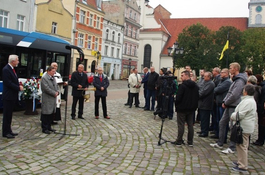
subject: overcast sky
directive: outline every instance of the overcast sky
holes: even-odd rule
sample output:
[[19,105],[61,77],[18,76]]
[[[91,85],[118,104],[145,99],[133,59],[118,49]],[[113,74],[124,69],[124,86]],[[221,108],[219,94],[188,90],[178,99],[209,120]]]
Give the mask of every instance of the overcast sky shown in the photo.
[[154,8],[158,5],[160,4],[165,8],[172,14],[170,18],[188,18],[209,17],[249,17],[248,4],[251,0],[149,0],[149,5],[153,7]]

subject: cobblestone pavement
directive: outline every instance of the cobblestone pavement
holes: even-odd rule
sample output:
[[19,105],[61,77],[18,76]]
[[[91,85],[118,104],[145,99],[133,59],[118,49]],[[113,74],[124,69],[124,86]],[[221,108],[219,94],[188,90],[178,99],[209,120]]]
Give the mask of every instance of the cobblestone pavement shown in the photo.
[[[101,117],[98,120],[94,119],[94,105],[92,99],[89,103],[85,103],[85,120],[78,119],[74,120],[70,119],[71,104],[68,103],[66,127],[66,134],[76,134],[79,136],[73,136],[58,134],[53,134],[47,135],[42,133],[39,119],[39,115],[32,116],[24,115],[22,111],[14,113],[12,130],[20,134],[14,139],[0,138],[0,174],[75,174],[155,174],[239,174],[231,171],[232,161],[236,161],[236,154],[225,155],[218,149],[211,148],[209,144],[215,141],[209,138],[199,138],[195,133],[194,140],[194,147],[190,147],[186,145],[179,147],[174,146],[170,143],[166,143],[158,146],[158,137],[162,123],[159,117],[154,118],[152,112],[137,108],[129,108],[124,106],[127,96],[127,81],[111,81],[107,103],[110,120],[104,119],[100,110]],[[246,174],[265,174],[265,152],[264,147],[251,146],[249,152],[249,170]],[[171,141],[175,141],[177,134],[177,130],[176,115],[172,120],[165,119],[163,130],[163,137]],[[64,114],[65,104],[61,105],[63,121],[53,127],[62,134],[64,130]],[[251,139],[254,140],[257,138],[257,130]],[[195,132],[199,130],[199,124],[195,124]],[[145,101],[141,96],[141,105]],[[183,138],[186,139],[186,132]],[[2,122],[2,113],[0,119]]]

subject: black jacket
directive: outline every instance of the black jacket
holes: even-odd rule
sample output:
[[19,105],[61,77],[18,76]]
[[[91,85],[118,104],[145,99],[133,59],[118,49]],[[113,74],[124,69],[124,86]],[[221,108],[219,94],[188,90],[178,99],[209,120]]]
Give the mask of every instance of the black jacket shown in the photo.
[[198,107],[199,109],[208,110],[212,110],[214,99],[214,91],[215,85],[213,81],[211,80],[207,81],[204,81],[199,91],[199,102]]
[[218,106],[221,106],[224,98],[225,98],[226,95],[229,89],[231,84],[232,84],[232,82],[229,77],[225,77],[227,78],[222,78],[220,83],[217,85],[218,86],[214,88],[214,93],[216,101],[215,101]]
[[183,83],[179,85],[178,92],[177,91],[175,106],[176,104],[176,111],[179,112],[191,112],[196,110],[198,106],[199,94],[199,89],[197,85],[194,81],[190,80],[185,80],[187,81],[183,81]]
[[154,72],[151,72],[149,75],[147,84],[147,88],[150,90],[155,90],[156,84],[157,81],[159,76],[158,73]]
[[75,71],[74,73],[73,71],[71,78],[72,92],[72,96],[79,97],[80,97],[84,94],[82,90],[77,90],[79,84],[82,85],[82,88],[87,88],[89,86],[88,81],[87,74],[83,72],[82,76],[78,73],[80,72]]
[[[103,74],[102,75],[102,83],[100,80],[100,75],[98,74],[96,75],[95,75],[93,80],[93,84],[96,89],[95,94],[93,95],[97,96],[101,96],[106,97],[107,95],[107,89],[109,85],[109,81],[107,75]],[[104,87],[104,90],[102,91],[101,92],[101,87]]]

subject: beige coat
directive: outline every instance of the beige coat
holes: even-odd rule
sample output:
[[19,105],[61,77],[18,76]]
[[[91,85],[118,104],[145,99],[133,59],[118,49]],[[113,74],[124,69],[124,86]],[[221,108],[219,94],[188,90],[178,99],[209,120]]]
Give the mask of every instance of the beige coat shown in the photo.
[[[140,75],[138,74],[137,73],[137,77],[135,73],[132,73],[129,77],[130,93],[139,93],[140,91],[141,83],[142,79]],[[137,88],[136,86],[138,85],[139,87]],[[138,77],[138,82],[137,80]]]

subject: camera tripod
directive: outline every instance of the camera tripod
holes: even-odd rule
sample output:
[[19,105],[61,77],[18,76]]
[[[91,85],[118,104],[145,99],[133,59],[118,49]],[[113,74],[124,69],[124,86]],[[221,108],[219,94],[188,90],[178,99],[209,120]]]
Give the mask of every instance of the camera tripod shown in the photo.
[[[154,112],[154,115],[157,115],[157,113],[162,120],[162,122],[160,130],[159,137],[158,146],[160,146],[165,143],[170,141],[167,140],[162,137],[163,127],[166,116],[167,118],[168,108],[169,100],[171,93],[172,95],[173,88],[172,88],[174,77],[167,77],[169,76],[163,78],[166,79],[167,84],[165,93],[163,97],[162,110],[157,110],[159,111]],[[161,141],[162,139],[162,143]]]

